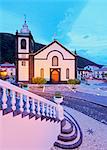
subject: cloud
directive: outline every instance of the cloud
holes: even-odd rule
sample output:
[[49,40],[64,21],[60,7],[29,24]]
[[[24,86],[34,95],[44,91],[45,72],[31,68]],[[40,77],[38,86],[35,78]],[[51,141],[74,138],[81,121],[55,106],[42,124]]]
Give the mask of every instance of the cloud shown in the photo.
[[[83,8],[78,11],[76,10],[78,9],[73,8],[73,13],[71,12],[72,8],[68,11],[66,16],[65,18],[59,25],[62,37],[66,37],[65,44],[69,49],[77,49],[77,53],[98,63],[106,63],[107,65],[107,18],[107,12],[106,14],[107,6],[107,1],[95,1],[91,0],[87,2],[89,3],[85,3],[85,7],[81,7],[79,8]],[[75,13],[77,12],[78,12],[76,16]]]
[[72,0],[70,1],[71,3],[71,7],[70,5],[67,11],[66,10],[63,20],[61,20],[57,26],[57,29],[58,39],[62,39],[66,37],[64,36],[67,36],[66,32],[67,33],[71,30],[72,30],[73,25],[75,21],[76,21],[82,10],[85,6],[87,2],[87,0],[81,0],[83,1],[79,0],[75,0],[77,1]]
[[90,37],[89,35],[86,35],[82,37],[84,38],[82,39],[86,39]]

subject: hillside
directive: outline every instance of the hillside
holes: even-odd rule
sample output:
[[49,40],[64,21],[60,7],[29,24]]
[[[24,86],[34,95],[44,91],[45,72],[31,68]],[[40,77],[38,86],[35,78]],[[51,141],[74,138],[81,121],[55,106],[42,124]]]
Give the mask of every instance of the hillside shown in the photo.
[[12,63],[15,62],[15,35],[8,33],[0,33],[0,63],[4,63],[5,61],[8,62]]
[[88,65],[99,66],[97,67],[102,67],[102,65],[97,64],[89,60],[78,55],[77,56],[77,67],[79,68],[83,68]]
[[[15,35],[8,33],[0,33],[0,63],[8,62],[11,63],[15,63]],[[82,68],[83,68],[88,65],[95,65],[101,67],[101,65],[99,65],[89,60],[78,55],[77,56],[77,67]],[[45,45],[37,43],[35,43],[35,49],[36,51],[45,46]]]

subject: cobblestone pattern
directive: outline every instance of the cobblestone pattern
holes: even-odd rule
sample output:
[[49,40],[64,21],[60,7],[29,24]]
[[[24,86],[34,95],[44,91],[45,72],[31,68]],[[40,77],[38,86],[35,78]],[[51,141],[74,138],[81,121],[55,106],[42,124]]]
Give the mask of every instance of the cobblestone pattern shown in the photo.
[[[64,100],[62,104],[64,105],[72,108],[89,116],[107,125],[107,107],[100,105],[90,102],[86,101],[87,100],[77,98],[73,96],[72,98],[72,94],[69,93],[69,91],[64,92],[64,90],[63,89],[62,94],[64,96]],[[49,99],[49,100],[53,101],[53,97],[55,92],[53,91],[50,92],[50,90],[48,93],[47,89],[44,93],[41,91],[39,91],[35,89],[36,90],[29,90],[32,91],[34,93],[44,97],[45,98]]]

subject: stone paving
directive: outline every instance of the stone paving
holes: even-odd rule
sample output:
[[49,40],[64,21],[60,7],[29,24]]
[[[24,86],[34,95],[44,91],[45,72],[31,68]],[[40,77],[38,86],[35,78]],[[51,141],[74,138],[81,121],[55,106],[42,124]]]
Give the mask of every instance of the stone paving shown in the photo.
[[107,150],[107,125],[101,123],[96,120],[89,117],[85,115],[84,114],[72,109],[69,107],[64,106],[64,109],[74,117],[80,126],[82,130],[83,136],[83,142],[79,148],[76,150]]
[[[106,102],[107,98],[106,96],[99,96],[94,93],[87,93],[88,91],[86,93],[78,91],[77,92],[70,90],[72,89],[67,86],[61,85],[54,85],[56,86],[49,85],[48,87],[47,85],[43,93],[43,89],[41,88],[38,89],[37,87],[31,88],[29,89],[33,92],[48,99],[53,101],[53,98],[55,91],[61,91],[61,92],[64,97],[63,105],[64,109],[74,117],[80,126],[82,130],[83,136],[83,141],[82,145],[78,148],[75,150],[107,150],[107,107],[96,103],[91,102],[91,100],[95,100],[97,101],[98,99],[105,100]],[[57,149],[60,150],[62,149]],[[89,101],[88,99],[89,97]]]
[[[76,89],[74,90],[73,91],[72,86],[68,85],[56,85],[58,86],[52,85],[52,87],[48,86],[46,86],[46,88],[45,93],[46,91],[52,93],[50,92],[54,93],[52,92],[59,90],[57,91],[61,91],[62,94],[68,96],[72,95],[72,97],[73,97],[86,100],[92,102],[97,103],[101,105],[107,106],[107,92],[104,93],[100,90],[95,89],[91,89],[93,88],[89,86],[83,86],[85,85],[80,86],[76,86]],[[100,95],[103,93],[104,95]]]
[[[71,108],[72,108],[81,112],[97,120],[105,124],[107,124],[107,107],[90,102],[86,100],[87,95],[89,95],[91,99],[95,95],[82,93],[84,96],[85,97],[78,96],[81,95],[81,91],[78,95],[78,92],[74,92],[66,86],[62,85],[52,86],[53,85],[49,86],[46,86],[46,87],[43,93],[42,90],[43,90],[42,88],[38,88],[36,87],[30,88],[30,91],[34,92],[34,93],[44,97],[48,99],[53,101],[53,98],[55,91],[61,91],[61,92],[64,97],[63,105],[68,106]],[[104,97],[105,99],[105,101],[107,97]]]

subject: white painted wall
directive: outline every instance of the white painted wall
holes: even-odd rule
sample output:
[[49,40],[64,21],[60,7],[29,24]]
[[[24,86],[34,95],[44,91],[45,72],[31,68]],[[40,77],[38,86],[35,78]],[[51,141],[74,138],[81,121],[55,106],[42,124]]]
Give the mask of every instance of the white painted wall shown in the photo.
[[21,59],[25,58],[29,58],[29,54],[18,54],[18,58],[23,58]]
[[19,79],[17,80],[22,81],[28,81],[29,79],[29,61],[27,61],[23,60],[26,62],[26,66],[22,66],[22,61],[20,61],[22,60],[18,61],[18,75]]
[[55,141],[56,141],[58,134],[59,136],[60,130],[60,123],[56,123],[44,120],[42,122],[41,119],[36,120],[33,118],[29,120],[28,117],[23,118],[19,115],[15,117],[13,117],[12,113],[4,116],[0,115],[0,150],[50,150],[50,149]]
[[85,66],[84,69],[84,70],[88,70],[95,71],[97,69],[99,69],[99,67],[95,66],[87,65],[89,66]]
[[16,68],[7,68],[8,75],[10,76],[11,74],[12,73],[15,77],[16,73]]
[[[93,73],[95,73],[95,78],[103,79],[107,79],[107,77],[104,76],[103,78],[103,74],[107,74],[107,71],[102,71],[98,70],[97,72],[97,70]],[[98,76],[99,76],[99,77],[98,78]]]
[[[34,76],[36,77],[40,76],[40,69],[43,68],[44,68],[44,78],[46,78],[48,82],[50,79],[50,68],[61,68],[61,81],[65,81],[69,79],[66,79],[66,69],[69,68],[70,72],[70,79],[74,79],[75,77],[75,57],[71,54],[68,52],[58,44],[57,43],[53,43],[51,46],[47,47],[47,48],[36,55],[35,54],[34,61]],[[52,58],[53,56],[57,56],[59,61],[59,65],[57,66],[52,66]],[[63,60],[63,58],[64,56],[64,59],[68,59],[70,60]],[[60,51],[63,55],[63,57],[62,56],[60,53]],[[54,50],[59,50],[57,51],[52,51]],[[46,60],[42,60],[45,59],[48,58],[48,59]],[[47,58],[47,54],[48,55],[48,56]],[[50,52],[52,53],[50,53],[48,52]],[[49,56],[48,54],[49,53]]]
[[85,70],[89,70],[93,72],[90,72],[86,71],[88,72],[85,71],[84,74],[88,74],[84,76],[87,78],[91,78],[95,77],[95,70],[99,69],[99,67],[95,66],[87,65],[89,66],[84,67],[84,71]]
[[56,42],[54,43],[48,47],[47,48],[36,55],[35,58],[46,58],[47,54],[51,51],[53,50],[57,50],[61,52],[64,56],[64,58],[69,59],[74,59],[75,57],[68,52],[58,44]]

